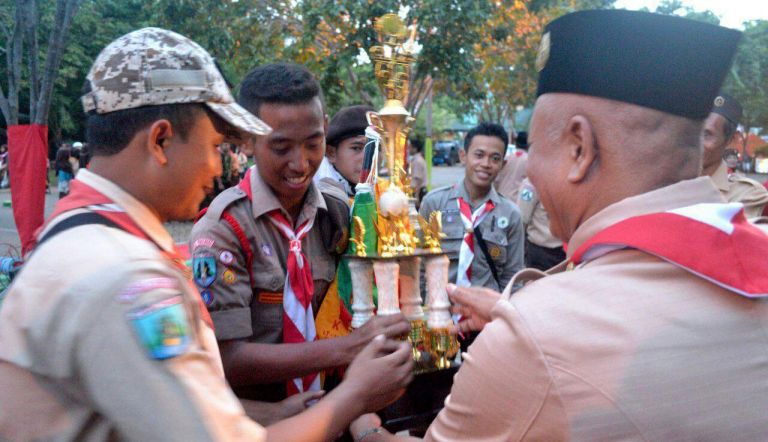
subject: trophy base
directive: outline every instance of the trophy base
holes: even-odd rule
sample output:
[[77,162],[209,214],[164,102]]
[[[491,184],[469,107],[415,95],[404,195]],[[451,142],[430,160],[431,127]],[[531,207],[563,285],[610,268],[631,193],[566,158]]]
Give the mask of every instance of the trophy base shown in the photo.
[[457,339],[455,335],[451,334],[448,328],[442,328],[440,329],[429,329],[427,333],[429,337],[429,352],[432,359],[434,367],[439,370],[443,370],[451,367],[452,360],[458,352],[460,347]]

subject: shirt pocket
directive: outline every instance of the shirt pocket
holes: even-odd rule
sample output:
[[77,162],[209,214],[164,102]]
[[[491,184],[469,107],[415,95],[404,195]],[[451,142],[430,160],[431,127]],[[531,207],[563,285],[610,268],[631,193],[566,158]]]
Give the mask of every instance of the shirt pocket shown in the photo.
[[[456,221],[455,217],[452,222],[447,223],[443,225],[443,232],[445,235],[441,242],[441,246],[444,251],[459,251],[465,234],[465,230],[460,220]],[[453,216],[458,217],[458,214]]]
[[488,253],[495,264],[499,267],[505,264],[508,258],[508,239],[503,229],[495,229],[495,231],[489,231],[485,228],[482,233],[487,247]]

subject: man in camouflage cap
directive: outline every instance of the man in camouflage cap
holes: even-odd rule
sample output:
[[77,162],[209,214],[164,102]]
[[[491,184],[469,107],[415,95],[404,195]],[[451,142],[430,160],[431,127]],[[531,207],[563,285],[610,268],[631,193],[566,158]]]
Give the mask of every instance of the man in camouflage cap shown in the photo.
[[[226,383],[210,318],[163,222],[192,219],[221,168],[217,146],[229,138],[267,134],[271,128],[236,104],[210,55],[188,38],[162,29],[146,28],[120,37],[101,52],[88,75],[83,103],[87,114],[87,141],[93,155],[89,170],[81,170],[68,198],[61,200],[37,238],[37,247],[10,289],[0,313],[0,440],[265,440],[268,431],[248,418]],[[381,407],[394,398],[410,376],[409,347],[379,339],[367,347],[350,367],[348,380],[309,411],[269,428],[269,435],[280,441],[309,430],[316,441],[334,437],[356,414]]]
[[736,171],[729,172],[729,168],[725,160],[726,148],[737,135],[737,128],[742,116],[742,108],[738,100],[726,93],[721,93],[714,100],[712,110],[704,124],[701,141],[703,149],[703,170],[702,175],[710,177],[728,202],[739,202],[744,205],[745,215],[750,219],[761,215],[765,206],[768,202],[768,191],[759,183],[742,175]]

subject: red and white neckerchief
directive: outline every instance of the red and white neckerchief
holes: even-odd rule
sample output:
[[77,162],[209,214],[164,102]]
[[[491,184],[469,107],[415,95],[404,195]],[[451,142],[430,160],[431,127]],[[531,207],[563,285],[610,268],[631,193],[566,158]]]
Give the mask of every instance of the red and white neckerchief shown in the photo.
[[[314,219],[308,219],[294,231],[287,219],[280,211],[276,210],[269,213],[268,218],[277,229],[289,241],[289,251],[287,259],[287,271],[283,294],[283,343],[296,343],[311,342],[316,340],[316,332],[313,311],[311,302],[314,294],[314,286],[311,269],[310,262],[303,253],[301,243],[313,226]],[[296,378],[286,384],[288,395],[309,391],[320,391],[320,378],[316,372],[301,378]]]
[[599,232],[579,247],[571,257],[571,263],[576,264],[589,261],[616,250],[629,248],[636,249],[655,256],[730,291],[745,297],[753,298],[768,297],[768,236],[747,221],[741,203],[703,203],[663,212],[648,214],[625,219]]
[[[43,227],[38,231],[38,236],[51,221],[63,213],[74,210],[83,209],[96,213],[111,221],[128,233],[155,244],[163,255],[167,259],[184,274],[189,286],[193,288],[194,293],[200,293],[192,281],[192,276],[181,253],[175,248],[169,252],[165,250],[152,240],[150,236],[117,204],[110,198],[87,184],[76,179],[71,181],[69,195],[59,201],[56,205],[53,213]],[[198,296],[198,302],[200,310],[201,318],[212,330],[214,326],[210,314],[202,300],[202,296]]]
[[465,233],[459,250],[458,271],[456,285],[462,287],[469,287],[471,284],[471,267],[474,256],[474,229],[481,223],[485,216],[493,210],[494,206],[493,202],[489,200],[472,213],[470,205],[462,198],[458,197],[458,203],[461,221],[465,229]]

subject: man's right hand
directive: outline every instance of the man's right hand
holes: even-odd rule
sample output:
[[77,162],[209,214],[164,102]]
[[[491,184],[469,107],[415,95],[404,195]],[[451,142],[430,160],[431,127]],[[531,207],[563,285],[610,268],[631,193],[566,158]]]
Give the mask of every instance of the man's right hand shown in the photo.
[[360,328],[355,330],[348,336],[350,344],[346,357],[345,363],[351,362],[360,352],[364,348],[378,335],[384,335],[385,338],[395,338],[408,335],[410,331],[410,325],[404,315],[400,314],[388,315],[374,316]]
[[347,370],[343,382],[338,388],[348,389],[349,392],[364,409],[360,410],[364,413],[377,411],[393,402],[403,394],[405,388],[411,381],[413,377],[412,369],[413,365],[411,345],[406,341],[398,341],[387,339],[382,335],[378,335],[357,355]]
[[452,284],[448,284],[447,291],[449,298],[454,305],[451,309],[452,313],[461,315],[462,319],[454,328],[455,333],[462,333],[472,331],[480,331],[491,319],[491,311],[502,295],[488,288],[470,287],[459,287]]

